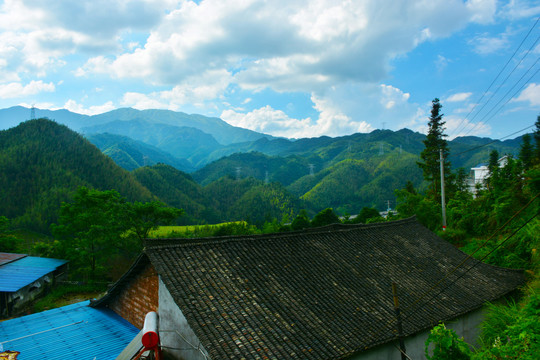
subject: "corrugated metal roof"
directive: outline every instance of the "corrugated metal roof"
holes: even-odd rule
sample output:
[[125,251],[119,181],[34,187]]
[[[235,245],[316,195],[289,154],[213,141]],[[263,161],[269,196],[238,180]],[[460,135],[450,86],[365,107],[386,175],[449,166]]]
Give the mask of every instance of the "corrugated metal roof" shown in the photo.
[[139,330],[109,309],[88,307],[89,301],[85,301],[63,307],[10,320],[0,322],[0,343],[5,350],[20,351],[19,360],[36,359],[87,359],[92,360],[115,359],[137,334]]
[[37,280],[49,273],[53,272],[60,266],[66,263],[67,260],[52,259],[48,258],[32,257],[27,256],[1,266],[0,267],[0,292],[15,292]]
[[2,265],[6,264],[23,257],[27,256],[26,254],[22,254],[8,253],[0,252],[0,265]]

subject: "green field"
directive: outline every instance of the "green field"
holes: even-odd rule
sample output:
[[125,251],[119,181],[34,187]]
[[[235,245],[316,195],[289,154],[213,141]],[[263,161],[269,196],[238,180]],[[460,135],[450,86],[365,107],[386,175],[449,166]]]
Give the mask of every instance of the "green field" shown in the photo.
[[225,223],[206,225],[199,225],[177,226],[160,226],[158,229],[150,231],[149,236],[150,238],[157,237],[157,238],[170,236],[172,234],[176,237],[185,234],[187,238],[195,234],[199,234],[202,236],[210,236],[209,233],[222,226],[229,224],[238,224],[243,222],[223,222]]

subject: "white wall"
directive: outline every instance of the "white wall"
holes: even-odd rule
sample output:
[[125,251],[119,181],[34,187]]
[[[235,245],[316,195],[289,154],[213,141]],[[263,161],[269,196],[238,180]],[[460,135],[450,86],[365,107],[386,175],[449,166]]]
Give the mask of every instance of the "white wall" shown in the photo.
[[[484,319],[483,309],[478,309],[454,320],[445,323],[446,327],[454,330],[459,337],[463,337],[466,342],[476,347],[480,331],[479,325]],[[399,343],[397,340],[392,343],[381,345],[373,349],[359,354],[351,359],[358,360],[401,360],[401,355],[397,347],[399,347]],[[405,340],[406,353],[411,359],[418,360],[425,360],[424,348],[426,340],[429,334],[430,330],[421,332],[415,335],[407,337]]]
[[202,360],[209,359],[208,354],[189,325],[181,310],[174,301],[170,293],[162,281],[160,276],[159,281],[159,330],[161,342],[163,349],[163,354],[168,358],[187,360]]

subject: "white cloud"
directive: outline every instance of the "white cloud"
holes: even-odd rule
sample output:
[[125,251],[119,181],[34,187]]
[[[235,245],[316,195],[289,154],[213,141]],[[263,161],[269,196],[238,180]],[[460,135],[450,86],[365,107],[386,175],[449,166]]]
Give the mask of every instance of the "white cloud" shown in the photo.
[[32,81],[26,85],[22,85],[22,84],[18,82],[14,82],[0,85],[0,98],[6,99],[9,98],[14,98],[37,94],[43,92],[55,92],[55,85],[52,83],[45,83],[40,80],[38,81]]
[[410,93],[405,93],[399,89],[394,87],[390,85],[380,84],[382,95],[381,99],[381,103],[386,109],[390,109],[394,107],[396,103],[400,103],[407,102],[410,96]]
[[[311,126],[312,122],[310,118],[302,119],[294,119],[287,116],[283,111],[274,109],[267,105],[267,106],[254,110],[248,113],[240,113],[233,110],[227,110],[223,111],[220,117],[225,121],[232,125],[260,132],[277,136],[296,137],[300,134],[305,134]],[[301,137],[306,137],[302,135]]]
[[[86,67],[88,71],[109,73],[118,78],[139,78],[155,84],[180,85],[185,79],[210,70],[234,71],[234,81],[244,89],[257,90],[268,88],[278,91],[321,91],[326,87],[349,81],[378,82],[388,74],[390,60],[413,49],[420,41],[446,36],[463,27],[470,21],[485,22],[493,11],[493,1],[470,0],[466,3],[456,0],[410,1],[397,3],[391,0],[375,0],[359,2],[326,0],[296,1],[275,0],[271,2],[224,0],[207,0],[197,3],[186,1],[168,13],[151,33],[144,46],[112,58],[102,59],[90,60]],[[380,18],[380,9],[384,9],[384,19]]]
[[445,101],[448,102],[462,102],[468,99],[472,94],[471,92],[461,92],[463,93],[458,93],[451,95],[448,97],[447,97]]
[[460,136],[487,136],[491,134],[491,126],[482,122],[470,122],[469,120],[459,116],[449,115],[444,117],[446,131],[445,129],[445,134],[451,134],[450,140]]
[[112,102],[112,101],[107,102],[104,104],[95,106],[91,106],[87,108],[73,100],[69,99],[64,105],[63,108],[76,113],[87,115],[92,115],[104,113],[115,109],[116,108]]
[[471,20],[478,23],[484,24],[493,22],[497,7],[497,0],[468,0],[466,4],[468,10],[472,13]]
[[540,13],[540,4],[537,0],[532,2],[527,0],[510,0],[507,4],[502,7],[500,11],[500,16],[508,18],[514,20],[524,18],[537,17]]
[[241,127],[277,136],[296,138],[315,137],[324,135],[329,136],[337,136],[361,132],[368,132],[373,130],[372,126],[366,122],[362,121],[354,121],[349,117],[336,108],[330,99],[325,99],[312,95],[313,107],[319,114],[318,119],[314,120],[310,118],[300,119],[295,119],[290,117],[282,111],[274,109],[270,106],[266,106],[247,113],[240,113],[234,110],[226,110],[222,112],[221,118],[232,125]]
[[441,55],[438,55],[436,60],[435,63],[436,66],[438,71],[440,72],[444,71],[448,64],[448,63],[452,61],[450,60],[445,57]]
[[499,34],[499,37],[492,37],[487,34],[478,35],[469,41],[469,44],[473,46],[473,50],[477,53],[483,55],[487,55],[492,54],[508,46],[509,42],[506,34]]
[[540,106],[540,84],[532,83],[525,88],[517,98],[513,99],[513,101],[527,101],[533,106]]
[[[160,101],[157,93],[153,93],[148,95],[134,92],[128,92],[123,95],[121,105],[134,108],[139,110],[150,109],[169,109],[169,105],[167,103]],[[176,110],[175,108],[170,110]]]

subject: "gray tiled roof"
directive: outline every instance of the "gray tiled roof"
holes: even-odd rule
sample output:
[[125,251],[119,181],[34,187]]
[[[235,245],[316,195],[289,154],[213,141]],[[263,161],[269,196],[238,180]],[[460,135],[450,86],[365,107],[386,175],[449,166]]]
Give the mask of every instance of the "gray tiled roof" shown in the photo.
[[[425,228],[414,219],[370,225],[336,225],[308,231],[257,236],[228,237],[201,239],[151,239],[146,242],[145,252],[193,329],[213,359],[237,358],[338,359],[394,339],[394,314],[391,283],[397,283],[402,311],[408,309],[416,299],[463,260],[466,255]],[[404,333],[408,335],[430,327],[442,320],[448,320],[480,307],[484,302],[496,299],[513,290],[524,282],[522,271],[505,269],[483,264],[472,259],[440,284],[446,289],[428,304],[421,303],[420,310],[404,312]],[[477,265],[453,284],[455,279],[473,264]]]

